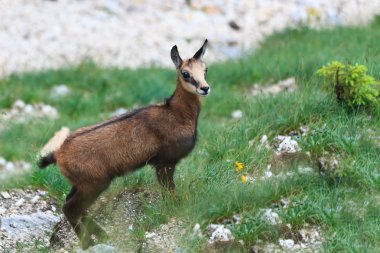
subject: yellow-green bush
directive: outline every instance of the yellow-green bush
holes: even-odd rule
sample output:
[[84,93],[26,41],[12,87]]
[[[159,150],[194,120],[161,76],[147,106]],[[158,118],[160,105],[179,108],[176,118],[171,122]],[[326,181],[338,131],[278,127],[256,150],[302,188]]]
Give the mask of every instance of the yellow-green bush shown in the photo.
[[346,64],[336,61],[332,61],[318,70],[317,74],[325,77],[325,83],[333,86],[338,101],[342,101],[351,106],[375,106],[379,105],[378,99],[380,88],[380,83],[375,80],[375,78],[367,74],[368,70],[366,66],[357,64],[355,65]]

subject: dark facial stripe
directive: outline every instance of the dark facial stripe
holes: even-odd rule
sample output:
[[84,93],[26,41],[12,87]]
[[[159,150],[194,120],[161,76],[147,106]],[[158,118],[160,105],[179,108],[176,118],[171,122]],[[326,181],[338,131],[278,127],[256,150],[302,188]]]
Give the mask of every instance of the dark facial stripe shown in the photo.
[[188,81],[190,83],[197,88],[199,85],[199,83],[192,77],[190,77]]

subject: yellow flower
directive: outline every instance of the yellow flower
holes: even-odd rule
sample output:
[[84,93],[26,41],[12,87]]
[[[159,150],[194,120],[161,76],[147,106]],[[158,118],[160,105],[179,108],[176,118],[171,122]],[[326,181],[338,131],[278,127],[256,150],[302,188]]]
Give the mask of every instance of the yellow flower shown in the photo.
[[247,177],[243,175],[241,177],[241,181],[244,183],[246,183],[247,179]]
[[235,162],[235,168],[236,172],[241,172],[242,171],[244,167],[244,163],[238,162],[239,161]]

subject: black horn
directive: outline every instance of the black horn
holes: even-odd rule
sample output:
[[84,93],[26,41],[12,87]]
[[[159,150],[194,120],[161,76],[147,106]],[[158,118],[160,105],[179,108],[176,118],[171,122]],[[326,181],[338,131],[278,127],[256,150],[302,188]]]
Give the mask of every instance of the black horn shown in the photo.
[[193,57],[193,58],[197,60],[202,59],[203,56],[206,50],[208,42],[208,40],[206,39],[201,48],[197,51]]
[[171,49],[171,58],[176,68],[178,69],[182,63],[182,60],[180,56],[176,45]]

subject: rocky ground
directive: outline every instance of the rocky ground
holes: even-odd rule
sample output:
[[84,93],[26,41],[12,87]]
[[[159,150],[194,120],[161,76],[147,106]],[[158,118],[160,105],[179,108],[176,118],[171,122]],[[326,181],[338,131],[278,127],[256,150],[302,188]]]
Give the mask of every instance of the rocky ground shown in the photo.
[[[112,238],[107,244],[99,244],[85,251],[81,250],[78,245],[78,241],[73,231],[59,209],[55,200],[49,196],[47,192],[38,189],[26,188],[0,192],[0,248],[5,252],[37,252],[45,248],[55,252],[99,253],[122,252],[186,252],[181,247],[181,237],[191,235],[207,239],[207,249],[212,251],[223,245],[234,243],[234,238],[229,228],[230,224],[240,224],[245,220],[238,213],[222,224],[210,224],[203,232],[197,223],[192,231],[188,231],[184,222],[179,220],[173,219],[154,230],[145,233],[145,240],[138,242],[126,239],[131,237],[135,221],[144,217],[141,212],[141,205],[147,200],[152,201],[159,196],[156,194],[138,191],[134,192],[128,192],[121,190],[116,193],[109,192],[104,194],[89,211]],[[283,226],[288,233],[284,233],[285,238],[281,238],[277,244],[273,243],[258,242],[257,246],[252,248],[252,252],[279,252],[283,251],[294,252],[319,252],[323,241],[320,232],[320,228],[309,226],[294,232],[289,224],[284,225],[276,212],[277,208],[287,208],[291,204],[287,199],[283,199],[279,204],[268,209],[264,209],[258,214],[258,218],[263,220],[274,226]],[[58,234],[59,241],[50,244],[50,235],[58,227]]]
[[185,56],[191,56],[201,44],[203,39],[208,38],[211,43],[210,49],[207,53],[207,60],[212,61],[241,56],[242,50],[249,50],[264,38],[273,33],[291,27],[306,25],[313,27],[325,27],[339,25],[358,25],[372,20],[375,15],[380,13],[380,2],[376,0],[275,0],[271,1],[259,0],[244,0],[240,1],[222,0],[209,0],[205,1],[195,0],[168,1],[144,0],[123,1],[117,0],[74,1],[64,0],[53,1],[45,0],[5,0],[0,2],[0,49],[0,76],[15,72],[58,67],[80,62],[84,58],[90,58],[99,64],[107,66],[130,67],[153,65],[172,66],[169,55],[170,47],[177,44],[181,53]]
[[46,246],[49,242],[49,235],[52,231],[55,225],[61,218],[60,212],[57,208],[56,202],[50,197],[46,191],[28,188],[30,189],[15,189],[11,191],[4,191],[0,193],[0,248],[5,252],[16,252],[22,250],[25,252],[32,249],[37,250]]
[[[49,249],[55,252],[84,252],[80,249],[77,238],[66,219],[63,216],[59,206],[55,200],[49,196],[48,192],[36,189],[28,188],[26,189],[17,189],[0,192],[0,249],[6,252],[37,252],[43,249]],[[101,244],[86,251],[85,252],[135,252],[139,248],[138,243],[125,239],[131,237],[134,222],[139,219],[144,219],[144,215],[141,214],[141,208],[143,204],[154,200],[159,195],[140,191],[133,192],[120,190],[115,192],[109,191],[102,195],[94,205],[89,212],[94,218],[105,230],[112,239],[108,244]],[[151,242],[147,237],[147,241],[141,246],[148,250],[153,250],[156,246],[157,240]],[[59,240],[53,243],[50,242],[50,236],[57,227]],[[161,233],[157,232],[157,236]]]

